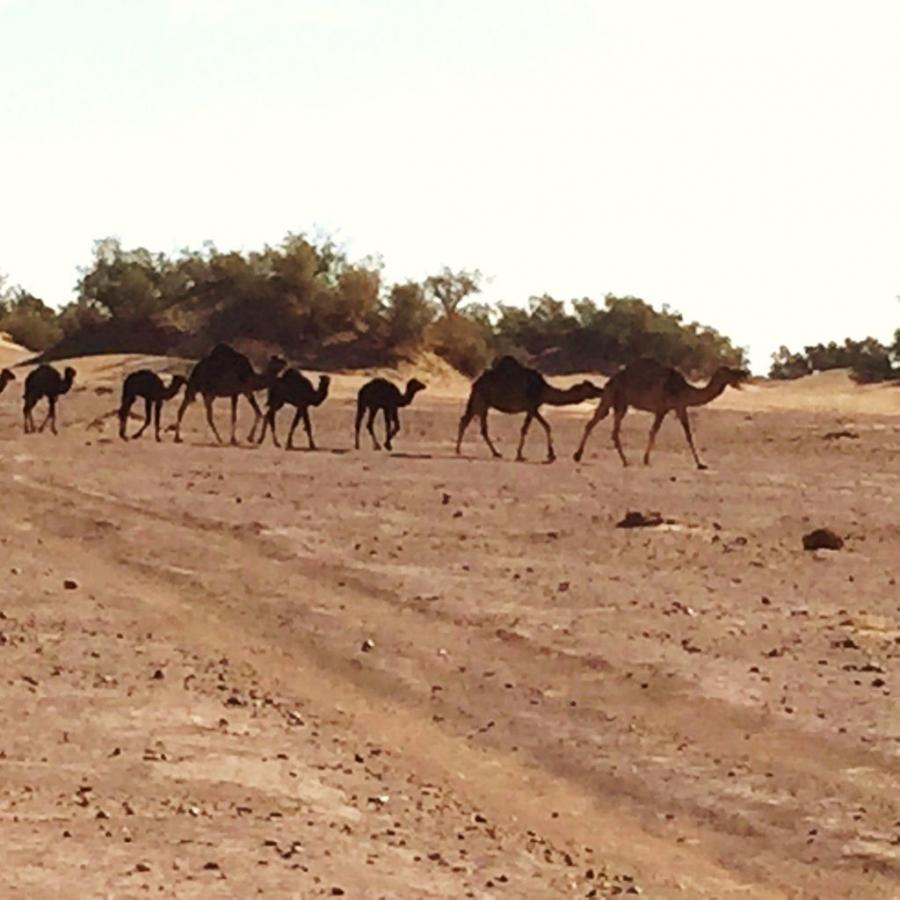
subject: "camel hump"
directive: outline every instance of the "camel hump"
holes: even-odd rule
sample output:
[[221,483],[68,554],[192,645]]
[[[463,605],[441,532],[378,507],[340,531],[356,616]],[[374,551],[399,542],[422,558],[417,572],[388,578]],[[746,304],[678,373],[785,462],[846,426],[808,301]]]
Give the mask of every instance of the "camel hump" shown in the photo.
[[207,356],[210,358],[218,359],[233,358],[239,355],[237,351],[227,343],[217,343]]
[[506,375],[510,375],[518,373],[526,369],[515,357],[508,355],[504,355],[494,360],[492,367],[497,374]]

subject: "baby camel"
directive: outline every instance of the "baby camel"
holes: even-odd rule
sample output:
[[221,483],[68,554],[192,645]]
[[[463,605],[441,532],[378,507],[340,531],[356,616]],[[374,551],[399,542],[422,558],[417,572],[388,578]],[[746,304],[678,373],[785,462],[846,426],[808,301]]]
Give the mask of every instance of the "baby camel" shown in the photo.
[[399,408],[410,405],[416,394],[427,387],[424,383],[414,378],[409,380],[403,393],[396,385],[383,378],[375,378],[363,386],[358,392],[355,425],[355,448],[359,450],[359,434],[363,419],[368,411],[367,431],[371,434],[375,451],[381,449],[374,431],[374,421],[379,410],[383,413],[385,424],[385,449],[392,451],[392,440],[400,430]]
[[722,366],[715,371],[705,387],[696,387],[689,384],[681,373],[646,357],[628,365],[611,378],[604,389],[603,399],[585,429],[580,445],[574,456],[576,462],[581,459],[589,436],[595,425],[613,409],[614,417],[612,438],[624,466],[628,465],[620,440],[620,426],[629,406],[655,414],[643,460],[645,465],[649,465],[651,451],[661,424],[668,413],[673,410],[679,418],[698,469],[707,469],[706,465],[701,462],[694,445],[687,411],[688,407],[703,405],[718,397],[728,386],[739,388],[749,375],[747,371]]
[[495,459],[501,456],[492,443],[487,428],[487,412],[492,408],[508,414],[526,413],[515,460],[522,461],[525,439],[532,420],[536,419],[544,428],[547,439],[547,461],[552,462],[555,458],[550,426],[540,412],[540,405],[547,404],[557,406],[577,404],[585,400],[602,396],[603,390],[587,380],[566,389],[559,389],[549,384],[537,370],[526,367],[509,355],[498,360],[473,383],[465,411],[460,421],[456,449],[459,455],[465,431],[471,420],[477,416],[481,425],[481,433]]
[[16,376],[11,370],[4,368],[0,373],[0,392],[1,394],[9,382],[16,380]]
[[140,438],[150,423],[152,411],[155,428],[155,438],[158,443],[161,439],[160,434],[160,422],[162,403],[176,396],[187,380],[181,375],[174,375],[167,387],[156,373],[148,369],[142,369],[128,374],[123,384],[121,405],[119,411],[119,435],[123,440],[127,440],[126,429],[127,420],[131,407],[137,398],[143,398],[145,403],[145,422],[133,436],[133,440]]
[[[43,431],[49,421],[52,433],[56,436],[56,404],[58,397],[68,392],[74,381],[76,370],[67,366],[62,375],[50,365],[42,364],[28,374],[25,381],[23,400],[24,430],[26,434]],[[33,417],[33,410],[38,401],[45,397],[48,402],[48,413],[40,427],[36,429]]]
[[[267,429],[271,428],[273,442],[276,447],[281,447],[277,437],[275,417],[278,411],[286,404],[294,406],[296,410],[287,438],[286,449],[293,450],[293,434],[301,418],[307,435],[310,450],[316,450],[312,432],[308,409],[322,404],[327,397],[331,378],[326,375],[320,376],[318,387],[314,387],[311,381],[296,369],[287,369],[268,390],[267,409],[258,442],[263,443]],[[255,424],[249,440],[254,440]]]

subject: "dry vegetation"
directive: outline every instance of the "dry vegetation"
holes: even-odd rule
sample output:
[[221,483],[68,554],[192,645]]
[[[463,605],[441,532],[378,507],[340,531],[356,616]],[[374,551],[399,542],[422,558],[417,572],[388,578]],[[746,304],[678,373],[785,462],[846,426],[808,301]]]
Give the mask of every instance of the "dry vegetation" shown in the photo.
[[[451,447],[468,382],[436,359],[425,366],[429,389],[406,411],[394,455],[352,451],[353,398],[363,374],[335,376],[331,397],[314,414],[319,453],[212,447],[199,404],[186,416],[186,444],[118,441],[113,411],[124,372],[145,364],[182,372],[186,363],[162,358],[97,357],[78,360],[76,388],[60,401],[61,436],[21,436],[18,381],[0,397],[0,473],[3,479],[0,730],[2,893],[9,896],[173,896],[522,897],[574,896],[886,898],[900,891],[897,772],[898,538],[900,393],[887,386],[855,387],[844,372],[727,393],[695,416],[697,439],[712,471],[695,472],[676,422],[663,427],[652,468],[623,469],[600,429],[583,465],[493,463],[475,435],[456,459]],[[562,458],[574,448],[591,406],[548,411]],[[839,552],[802,550],[801,535],[822,524],[847,541]],[[665,522],[653,528],[615,528],[627,510],[660,511]],[[627,447],[642,447],[650,417],[633,412],[623,429]],[[520,420],[493,414],[492,426],[509,456]],[[0,349],[0,367],[23,356],[9,345]],[[533,460],[543,456],[537,433],[528,447]]]

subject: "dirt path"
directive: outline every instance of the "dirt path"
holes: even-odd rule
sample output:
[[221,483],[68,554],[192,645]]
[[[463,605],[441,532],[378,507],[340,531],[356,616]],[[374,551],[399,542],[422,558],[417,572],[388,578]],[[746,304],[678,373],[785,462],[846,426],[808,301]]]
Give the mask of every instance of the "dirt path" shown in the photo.
[[[400,443],[409,455],[216,449],[207,445],[198,409],[187,446],[117,443],[110,425],[84,430],[111,402],[87,389],[67,399],[61,438],[17,436],[13,406],[0,400],[0,476],[3,480],[0,727],[0,835],[9,858],[0,885],[23,896],[130,895],[223,896],[477,897],[613,896],[630,892],[656,897],[886,897],[900,893],[897,706],[891,694],[900,637],[896,588],[900,486],[897,419],[871,416],[856,424],[859,440],[823,440],[835,417],[818,413],[704,411],[697,430],[714,469],[695,473],[674,427],[663,430],[654,468],[622,471],[599,431],[586,465],[489,463],[473,437],[462,461],[446,455],[458,405],[432,401],[407,412]],[[340,397],[315,417],[322,447],[347,447],[349,408]],[[840,553],[803,553],[799,535],[823,523],[849,537]],[[655,529],[617,530],[615,523],[627,509],[660,509],[674,523]],[[575,446],[583,413],[552,416],[560,448]],[[647,423],[636,415],[624,438],[636,457]],[[518,423],[498,420],[495,429],[509,449]]]

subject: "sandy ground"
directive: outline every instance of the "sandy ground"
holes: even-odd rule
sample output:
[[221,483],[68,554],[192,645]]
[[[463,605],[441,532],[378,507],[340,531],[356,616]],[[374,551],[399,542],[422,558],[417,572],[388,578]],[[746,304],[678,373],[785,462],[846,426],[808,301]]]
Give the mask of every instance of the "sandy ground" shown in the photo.
[[[118,441],[111,412],[122,372],[139,361],[110,357],[78,362],[78,386],[60,402],[61,435],[24,437],[19,428],[20,380],[0,396],[0,668],[0,895],[28,897],[480,897],[900,897],[900,804],[895,660],[900,652],[900,389],[855,389],[843,375],[728,394],[694,416],[698,442],[711,470],[696,472],[674,421],[662,430],[652,466],[621,469],[602,424],[579,467],[569,459],[591,406],[549,411],[561,460],[543,466],[543,436],[533,432],[527,464],[490,460],[473,426],[461,459],[451,453],[463,384],[443,376],[405,412],[395,454],[351,450],[352,395],[359,378],[336,377],[333,396],[313,414],[319,453],[213,446],[198,402],[187,416],[186,444]],[[842,551],[803,552],[800,536],[823,524],[847,538]],[[650,530],[614,527],[627,510],[658,510],[671,522]],[[639,412],[626,419],[625,446],[637,463],[650,419]],[[494,414],[491,427],[509,456],[520,422]],[[227,433],[227,404],[219,401],[219,428]]]

